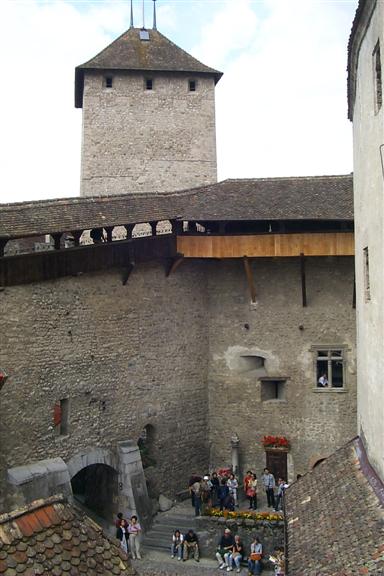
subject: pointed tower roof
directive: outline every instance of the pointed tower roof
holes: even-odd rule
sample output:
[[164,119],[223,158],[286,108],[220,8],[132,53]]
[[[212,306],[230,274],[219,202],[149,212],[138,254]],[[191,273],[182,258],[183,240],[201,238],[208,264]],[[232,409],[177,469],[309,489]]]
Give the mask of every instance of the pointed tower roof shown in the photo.
[[92,59],[76,68],[75,77],[75,105],[78,109],[82,107],[84,80],[84,74],[86,70],[124,70],[182,72],[209,75],[214,77],[217,84],[223,73],[205,65],[180,48],[155,29],[148,30],[131,27],[118,38]]

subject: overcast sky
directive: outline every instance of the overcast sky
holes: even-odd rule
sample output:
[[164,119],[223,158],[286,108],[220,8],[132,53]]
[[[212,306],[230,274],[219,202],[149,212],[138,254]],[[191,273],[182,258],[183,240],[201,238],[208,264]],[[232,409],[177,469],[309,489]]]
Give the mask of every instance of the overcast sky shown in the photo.
[[[159,30],[177,44],[208,65],[225,72],[216,89],[218,168],[220,180],[227,178],[338,174],[352,172],[351,124],[347,119],[346,79],[347,43],[358,0],[157,0],[157,22]],[[0,202],[8,202],[79,195],[80,176],[81,110],[75,109],[73,100],[74,68],[92,57],[129,27],[129,0],[0,0],[0,45],[2,77],[1,109],[1,175]],[[142,0],[134,0],[135,26],[142,26]],[[145,25],[152,27],[152,0],[145,0]]]

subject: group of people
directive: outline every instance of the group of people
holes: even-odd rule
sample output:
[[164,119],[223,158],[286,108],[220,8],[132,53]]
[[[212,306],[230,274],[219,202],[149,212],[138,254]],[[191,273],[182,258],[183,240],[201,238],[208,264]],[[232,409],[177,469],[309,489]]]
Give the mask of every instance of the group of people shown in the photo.
[[238,480],[234,474],[230,473],[228,477],[219,477],[216,471],[202,477],[198,475],[192,475],[189,484],[189,489],[191,497],[192,505],[195,509],[195,515],[198,516],[202,513],[203,507],[218,507],[221,509],[234,510],[238,505],[238,492],[239,484]]
[[[229,572],[235,569],[238,574],[241,570],[241,562],[247,558],[243,544],[239,535],[234,536],[229,528],[226,528],[219,542],[216,554],[219,569],[225,569]],[[258,537],[254,536],[252,540],[247,562],[248,566],[249,575],[260,575],[262,570],[262,565],[261,561],[263,552],[262,545]]]
[[[204,507],[218,507],[221,511],[225,509],[232,511],[239,506],[239,490],[240,486],[235,474],[231,473],[227,476],[219,477],[216,471],[210,475],[208,474],[202,477],[195,474],[190,478],[189,485],[189,490],[191,497],[192,505],[195,509],[195,515],[198,516],[202,514]],[[288,486],[284,479],[279,476],[277,484],[273,475],[266,467],[261,476],[261,483],[266,493],[268,506],[273,508],[276,512],[282,509],[285,490]],[[243,482],[244,493],[249,503],[249,509],[256,510],[258,502],[258,487],[259,483],[256,474],[249,470],[247,472]]]
[[[266,493],[268,507],[272,507],[275,511],[279,511],[282,508],[285,490],[289,486],[282,477],[278,478],[276,495],[275,493],[276,483],[274,475],[265,467],[261,479],[262,486]],[[258,482],[256,474],[248,470],[244,479],[244,491],[246,496],[249,501],[249,509],[257,510],[257,496]]]
[[179,560],[187,561],[191,555],[197,563],[199,561],[199,550],[198,539],[196,533],[191,529],[184,535],[177,529],[173,534],[172,538],[171,553],[171,557],[173,558],[177,557],[178,561]]
[[140,548],[140,539],[141,527],[136,515],[132,515],[129,520],[124,518],[122,513],[119,512],[115,521],[116,531],[116,537],[120,542],[120,544],[127,556],[130,552],[132,559],[141,559]]

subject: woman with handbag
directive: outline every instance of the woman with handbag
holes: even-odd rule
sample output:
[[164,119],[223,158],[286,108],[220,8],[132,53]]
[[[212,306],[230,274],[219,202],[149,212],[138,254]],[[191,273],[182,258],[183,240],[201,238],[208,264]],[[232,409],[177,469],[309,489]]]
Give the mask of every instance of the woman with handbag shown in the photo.
[[255,510],[257,509],[257,483],[258,483],[257,479],[256,474],[252,474],[250,479],[248,482],[247,488],[246,495],[249,500],[249,508]]
[[[248,495],[249,484],[252,479],[252,473],[251,471],[247,471],[246,475],[244,478],[244,485],[243,483],[244,488],[244,492],[247,499],[249,500],[250,498]],[[251,509],[251,505],[249,505],[249,509]]]
[[248,567],[250,575],[260,575],[262,570],[262,565],[261,561],[262,555],[262,545],[258,537],[254,536],[251,545],[250,554],[248,560]]

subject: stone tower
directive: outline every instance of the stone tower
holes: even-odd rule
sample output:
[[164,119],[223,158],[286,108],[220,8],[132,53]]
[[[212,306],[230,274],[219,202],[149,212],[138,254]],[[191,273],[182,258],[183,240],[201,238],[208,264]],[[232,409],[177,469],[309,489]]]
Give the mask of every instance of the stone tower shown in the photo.
[[132,27],[91,60],[76,68],[75,87],[75,106],[83,109],[81,196],[150,192],[163,192],[212,183],[217,180],[215,124],[215,86],[222,74],[206,66],[178,47],[155,29],[140,29]]

